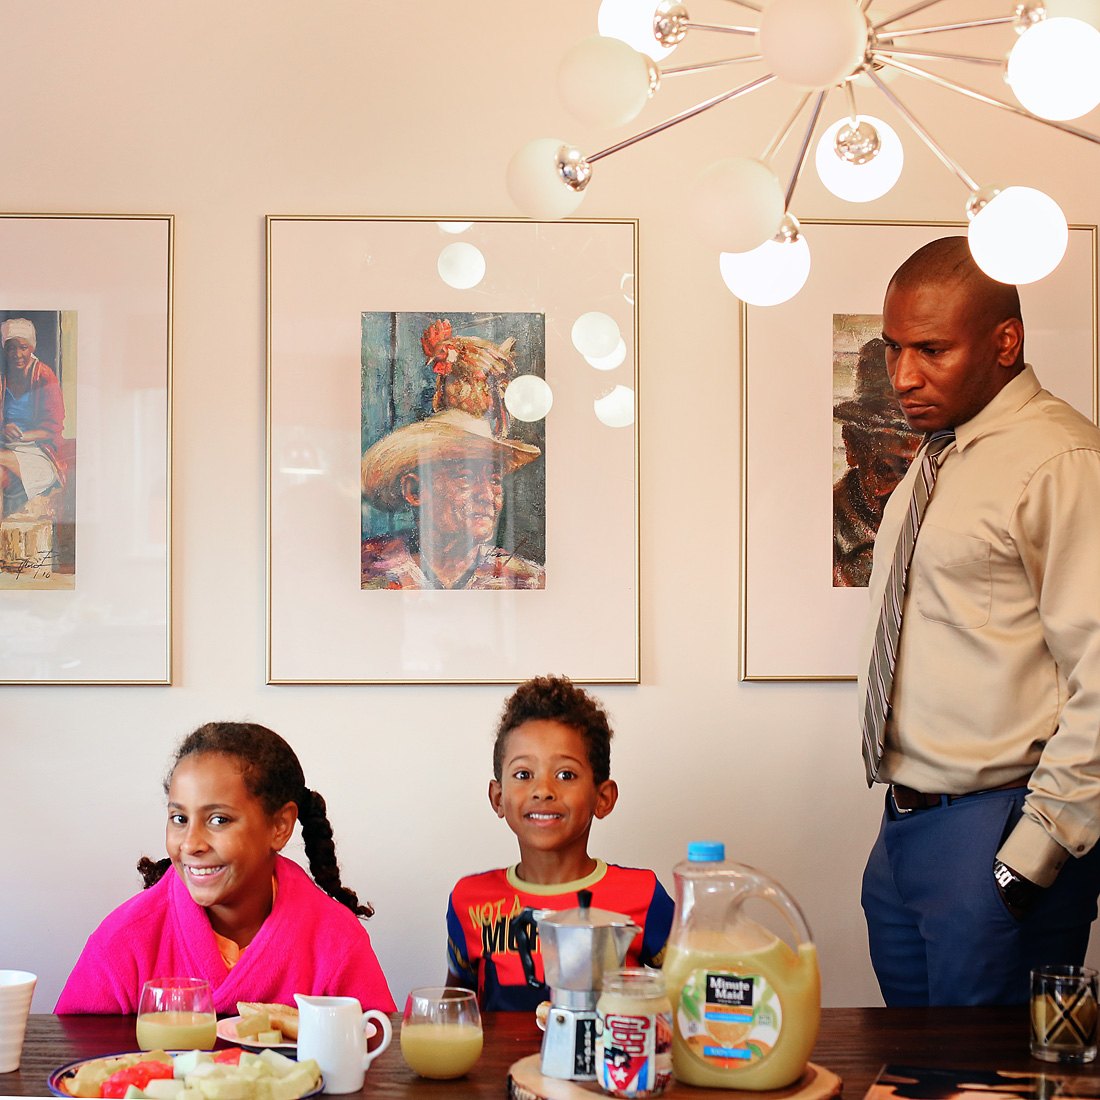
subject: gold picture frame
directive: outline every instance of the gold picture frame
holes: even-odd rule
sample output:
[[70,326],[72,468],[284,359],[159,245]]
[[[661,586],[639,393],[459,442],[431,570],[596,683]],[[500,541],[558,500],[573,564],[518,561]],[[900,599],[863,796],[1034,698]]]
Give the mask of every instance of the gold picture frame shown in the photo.
[[[36,420],[51,426],[28,467],[19,458],[20,480],[11,482],[0,524],[0,594],[5,624],[0,641],[0,683],[45,685],[114,684],[171,684],[171,453],[174,218],[163,214],[0,213],[0,269],[4,291],[0,314],[10,333],[26,333],[39,361],[30,367]],[[43,458],[53,466],[43,476]]]
[[[586,683],[640,682],[638,522],[638,443],[636,422],[610,428],[596,418],[594,404],[611,388],[637,391],[637,221],[629,219],[537,223],[518,219],[270,215],[267,220],[268,362],[268,683],[512,683],[553,671]],[[378,436],[432,416],[431,389],[438,381],[422,344],[435,323],[498,342],[514,318],[518,371],[542,374],[553,395],[553,407],[534,432],[541,515],[534,538],[508,547],[498,527],[493,536],[502,570],[528,558],[536,578],[526,590],[460,590],[369,581],[365,562],[376,516],[361,491],[361,459]],[[572,326],[579,315],[593,310],[613,317],[626,350],[622,362],[605,370],[593,368],[571,343]],[[467,287],[448,284],[439,271],[440,255],[457,242],[478,252],[484,265],[482,277]],[[380,361],[387,380],[384,398],[369,380]],[[506,477],[504,511],[512,506]]]

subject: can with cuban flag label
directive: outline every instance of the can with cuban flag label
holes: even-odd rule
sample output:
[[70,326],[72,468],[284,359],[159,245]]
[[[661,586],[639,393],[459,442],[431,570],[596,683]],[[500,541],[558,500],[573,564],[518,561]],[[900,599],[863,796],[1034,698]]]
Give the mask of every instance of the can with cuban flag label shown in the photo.
[[614,1096],[627,1098],[656,1096],[664,1092],[671,1078],[672,1013],[661,972],[642,968],[630,968],[608,972],[604,976],[597,1011],[596,1065],[598,1082],[604,1091]]

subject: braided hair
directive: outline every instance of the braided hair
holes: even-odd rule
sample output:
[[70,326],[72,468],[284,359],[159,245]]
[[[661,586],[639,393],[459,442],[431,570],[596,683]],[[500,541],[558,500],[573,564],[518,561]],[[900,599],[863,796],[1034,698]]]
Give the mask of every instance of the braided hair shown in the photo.
[[[186,737],[179,747],[163,787],[167,795],[175,767],[186,757],[217,753],[233,758],[239,766],[246,789],[259,800],[267,814],[273,814],[290,801],[297,806],[305,850],[313,878],[324,891],[358,916],[369,917],[375,912],[370,903],[361,903],[356,893],[342,883],[325,801],[321,795],[307,787],[300,762],[289,744],[272,730],[254,723],[212,722],[200,727]],[[157,883],[172,864],[168,858],[155,861],[143,856],[137,865],[146,889]]]

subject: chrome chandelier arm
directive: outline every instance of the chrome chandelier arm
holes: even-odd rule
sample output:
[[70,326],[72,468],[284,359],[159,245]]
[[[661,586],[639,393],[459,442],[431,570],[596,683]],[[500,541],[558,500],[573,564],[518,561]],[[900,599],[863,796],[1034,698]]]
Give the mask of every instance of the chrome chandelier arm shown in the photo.
[[758,32],[758,28],[752,26],[712,24],[685,20],[681,25],[686,29],[750,36],[755,36]]
[[874,55],[877,59],[892,58],[909,58],[921,60],[945,60],[1004,67],[1005,61],[1004,57],[996,58],[932,51],[924,51],[913,49],[889,49],[875,48]]
[[828,88],[818,94],[809,122],[805,131],[796,162],[789,181],[785,197],[785,212],[789,211],[792,198],[804,167],[810,142],[820,116],[825,99],[828,93]]
[[763,59],[761,54],[755,54],[701,63],[660,70],[661,79],[668,77],[686,75],[698,72],[726,66],[759,61]]
[[980,185],[967,173],[963,167],[946,152],[935,140],[927,130],[878,75],[873,70],[867,70],[867,76],[891,103],[921,140],[933,153],[968,189],[972,193],[980,190]]
[[878,23],[873,25],[872,29],[877,32],[880,28],[885,27],[904,19],[911,15],[916,14],[943,1],[941,0],[920,0],[920,1],[901,11],[887,17]]
[[877,34],[877,39],[881,42],[891,42],[899,39],[916,36],[1015,23],[1015,16],[1003,16],[957,22],[924,27],[902,29],[884,34]]
[[695,116],[722,103],[748,94],[776,80],[775,74],[767,74],[748,83],[704,101],[638,134],[625,139],[586,158],[588,163],[592,164]]
[[[1095,134],[1060,121],[1045,118],[1034,114],[1021,107],[995,98],[944,77],[884,55],[880,57],[883,65],[922,79],[943,88],[983,103],[996,107],[1020,117],[1026,118],[1063,132],[1082,138],[1095,144],[1100,144],[1100,135]],[[874,74],[868,72],[869,77],[875,79]],[[876,84],[882,84],[877,79]]]
[[851,124],[854,126],[858,123],[858,111],[856,103],[854,86],[851,80],[845,82],[844,86]]
[[778,131],[763,154],[761,159],[766,163],[770,162],[786,142],[794,128],[798,118],[812,95],[812,92],[807,94],[801,99],[786,125]]

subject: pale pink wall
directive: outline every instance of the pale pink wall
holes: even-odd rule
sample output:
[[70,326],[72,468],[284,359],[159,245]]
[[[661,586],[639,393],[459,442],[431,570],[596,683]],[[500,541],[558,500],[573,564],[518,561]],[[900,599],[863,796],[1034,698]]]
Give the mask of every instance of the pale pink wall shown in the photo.
[[[10,211],[174,212],[176,219],[174,537],[176,687],[170,688],[6,688],[0,708],[0,965],[30,968],[42,975],[35,1008],[46,1012],[95,920],[136,888],[135,857],[161,845],[160,779],[174,740],[203,719],[248,716],[275,726],[299,748],[311,783],[330,800],[347,879],[378,906],[371,931],[397,993],[443,975],[445,894],[457,874],[509,861],[513,844],[485,803],[490,728],[507,691],[499,687],[264,687],[264,218],[265,213],[512,214],[502,180],[510,152],[531,135],[560,134],[595,149],[604,136],[568,121],[552,90],[557,56],[594,28],[594,0],[412,0],[385,4],[363,0],[115,0],[110,6],[45,0],[8,7],[4,36],[1,202]],[[619,731],[614,764],[623,794],[615,814],[595,831],[600,855],[654,866],[671,886],[670,869],[691,837],[724,836],[732,855],[770,870],[800,899],[821,946],[827,1003],[877,1003],[857,900],[860,869],[877,820],[878,798],[863,787],[850,684],[738,684],[737,675],[739,424],[737,304],[718,281],[716,257],[685,231],[669,177],[696,170],[721,150],[758,155],[791,108],[791,94],[769,90],[602,164],[583,214],[640,217],[643,687],[603,690]],[[911,97],[916,112],[980,178],[1045,186],[1074,220],[1096,222],[1099,152],[929,91]],[[910,168],[894,194],[854,213],[805,178],[794,205],[804,215],[958,219],[966,194],[929,154],[906,137]],[[676,87],[644,117],[654,120],[687,104],[694,92]]]

